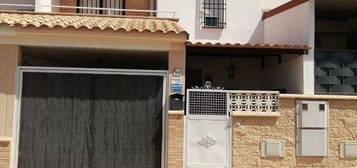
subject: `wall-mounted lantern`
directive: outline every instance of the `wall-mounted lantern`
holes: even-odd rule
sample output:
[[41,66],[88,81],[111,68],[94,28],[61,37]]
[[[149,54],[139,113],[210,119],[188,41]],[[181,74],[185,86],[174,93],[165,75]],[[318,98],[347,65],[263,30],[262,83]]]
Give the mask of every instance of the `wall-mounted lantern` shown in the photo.
[[233,63],[232,59],[231,58],[231,62],[227,68],[228,72],[228,79],[229,79],[231,80],[235,78],[235,73],[236,67]]

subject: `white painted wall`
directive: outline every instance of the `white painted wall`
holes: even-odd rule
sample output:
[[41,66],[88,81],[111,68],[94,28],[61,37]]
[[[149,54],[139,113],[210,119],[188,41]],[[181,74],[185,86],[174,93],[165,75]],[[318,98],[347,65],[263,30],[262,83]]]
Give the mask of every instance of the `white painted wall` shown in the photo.
[[310,1],[302,4],[279,14],[269,18],[265,19],[264,24],[264,43],[276,44],[307,45],[312,47],[308,55],[304,55],[302,64],[301,68],[303,69],[303,94],[314,94],[314,51],[315,17],[314,0],[310,0]]
[[286,55],[282,56],[282,61],[279,63],[276,57],[266,57],[265,60],[266,64],[264,69],[263,70],[263,79],[265,87],[264,89],[270,90],[271,89],[286,89],[287,93],[295,93],[293,94],[303,93],[303,73],[302,69],[303,63],[302,64],[303,59],[304,58],[299,55]]
[[42,5],[58,5],[60,4],[60,0],[36,0],[36,12],[56,12],[60,10],[57,8],[53,8],[45,6]]
[[[289,0],[226,0],[226,28],[222,29],[202,28],[200,22],[200,12],[202,0],[158,0],[157,6],[157,10],[168,11],[172,11],[176,12],[176,17],[180,19],[179,23],[190,33],[190,41],[199,42],[242,43],[259,43],[263,42],[263,28],[262,19],[263,9],[270,9],[278,6]],[[163,17],[171,16],[163,13],[159,13],[158,16]]]

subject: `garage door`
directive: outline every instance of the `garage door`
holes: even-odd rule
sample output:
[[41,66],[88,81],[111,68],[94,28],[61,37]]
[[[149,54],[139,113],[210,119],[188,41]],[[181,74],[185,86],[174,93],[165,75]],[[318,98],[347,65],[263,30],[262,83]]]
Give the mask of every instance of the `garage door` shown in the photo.
[[18,142],[18,157],[17,162],[18,168],[120,168],[158,168],[162,166],[163,141],[163,89],[164,77],[159,75],[101,74],[24,72],[22,76],[22,90]]

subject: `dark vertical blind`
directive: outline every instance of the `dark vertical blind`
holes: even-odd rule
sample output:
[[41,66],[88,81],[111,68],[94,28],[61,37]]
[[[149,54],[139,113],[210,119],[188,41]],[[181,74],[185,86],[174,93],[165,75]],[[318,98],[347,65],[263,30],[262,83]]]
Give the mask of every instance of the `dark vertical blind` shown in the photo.
[[162,77],[148,76],[106,75],[78,74],[56,74],[34,73],[24,73],[23,84],[23,92],[21,106],[20,137],[19,148],[19,168],[120,168],[157,168],[161,167],[162,135]]
[[[122,9],[123,7],[123,1],[121,0],[78,0],[78,2],[77,2],[79,7],[83,7],[100,8],[107,8],[118,9]],[[103,10],[85,9],[79,9],[78,12],[81,13],[100,14],[109,14],[108,10]],[[111,14],[120,15],[123,13],[119,11],[111,11]]]

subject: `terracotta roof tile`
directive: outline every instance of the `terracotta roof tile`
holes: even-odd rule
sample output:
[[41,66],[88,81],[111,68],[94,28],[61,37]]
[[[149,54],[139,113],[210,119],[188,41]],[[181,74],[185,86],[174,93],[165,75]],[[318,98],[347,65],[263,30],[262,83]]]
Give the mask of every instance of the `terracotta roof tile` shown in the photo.
[[125,31],[132,32],[130,31],[143,32],[160,32],[165,34],[169,33],[180,34],[188,34],[177,22],[177,20],[173,19],[164,19],[149,17],[142,18],[136,17],[131,18],[127,17],[111,17],[80,15],[69,15],[55,14],[37,13],[7,12],[0,12],[0,24],[6,24],[10,26],[18,25],[24,27],[32,26],[37,27],[44,27],[53,28],[57,27],[66,28],[72,28],[77,29],[82,28],[86,28],[90,30],[94,29],[119,31]]
[[198,42],[194,43],[192,42],[188,42],[187,41],[186,46],[201,47],[218,47],[225,48],[223,47],[230,48],[252,48],[271,49],[297,49],[306,50],[310,49],[310,47],[305,45],[297,45],[279,44],[254,44],[246,43],[248,44],[234,43],[212,43],[208,42],[206,43]]
[[264,12],[262,19],[263,19],[263,20],[276,15],[283,12],[295,7],[299,5],[309,1],[310,0],[292,0],[288,2],[271,10]]

